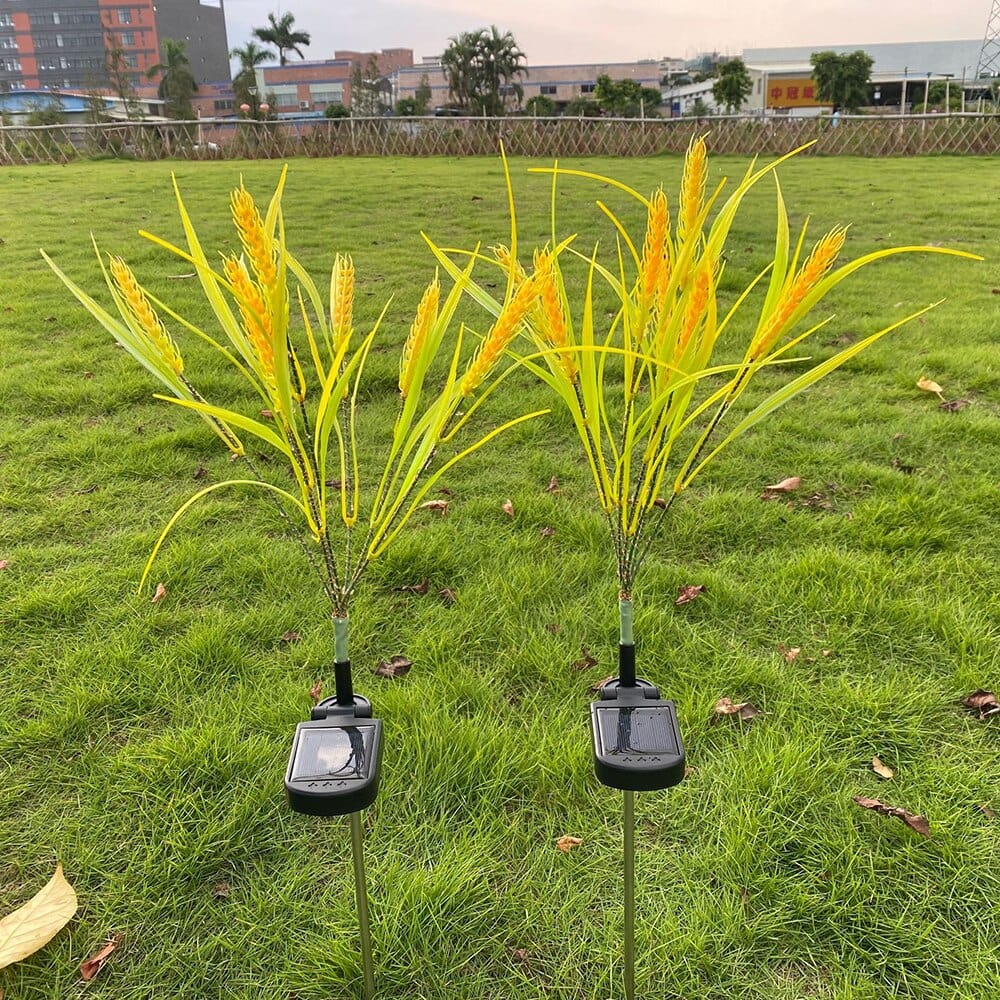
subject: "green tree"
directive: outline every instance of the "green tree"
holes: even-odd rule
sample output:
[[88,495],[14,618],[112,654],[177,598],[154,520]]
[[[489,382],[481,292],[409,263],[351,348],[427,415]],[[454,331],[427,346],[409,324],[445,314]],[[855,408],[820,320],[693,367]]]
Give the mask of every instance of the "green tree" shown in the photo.
[[713,112],[701,97],[697,97],[694,101],[691,106],[684,114],[685,117],[694,117],[701,118],[710,116]]
[[191,120],[194,116],[191,98],[198,88],[186,51],[186,41],[164,38],[161,47],[163,61],[152,66],[147,71],[147,77],[151,79],[160,76],[158,87],[158,96],[165,101],[165,112],[167,117],[183,120]]
[[339,102],[334,102],[327,105],[323,114],[327,118],[333,119],[349,117],[350,113],[349,109]]
[[432,97],[432,92],[428,76],[425,72],[421,77],[415,92],[414,99],[416,103],[416,109],[414,113],[420,115],[424,115],[428,114]]
[[642,87],[637,81],[628,79],[613,81],[606,73],[597,76],[594,93],[597,104],[603,112],[613,117],[632,118],[651,113],[662,102],[662,94],[658,89]]
[[822,102],[831,104],[836,109],[854,111],[869,103],[868,90],[873,59],[861,49],[852,53],[840,55],[832,51],[815,52],[810,58],[818,98]]
[[534,117],[553,117],[556,111],[556,104],[549,96],[540,94],[529,98],[525,106],[526,113]]
[[722,63],[719,67],[716,81],[713,85],[712,90],[713,97],[717,105],[725,108],[727,112],[734,111],[738,112],[751,92],[752,88],[752,82],[748,71],[742,59],[737,57]]
[[135,70],[128,65],[125,51],[121,45],[120,38],[116,33],[105,28],[105,70],[111,89],[120,98],[128,120],[142,118],[142,112],[134,84]]
[[259,66],[274,58],[274,53],[257,45],[254,41],[248,41],[244,47],[233,48],[230,53],[231,57],[238,59],[241,66],[233,79],[233,88],[237,106],[247,105],[253,118],[259,117],[260,96],[258,91],[256,71]]
[[563,111],[563,117],[597,117],[601,115],[601,110],[596,101],[584,96],[578,96],[571,99],[566,105]]
[[449,39],[449,44],[442,57],[442,65],[448,81],[450,100],[468,112],[478,115],[500,116],[504,113],[508,99],[513,97],[515,106],[519,106],[524,93],[519,79],[528,74],[524,66],[526,58],[510,31],[502,32],[494,25],[472,32],[465,32]]
[[363,70],[360,63],[355,63],[351,78],[351,93],[350,100],[351,114],[356,117],[374,117],[384,114],[391,106],[391,85],[386,78],[381,75],[377,59],[371,54]]
[[280,65],[285,66],[287,61],[285,51],[294,51],[301,59],[305,59],[300,46],[308,46],[311,41],[311,35],[307,32],[292,30],[296,18],[289,11],[277,18],[273,12],[268,14],[269,26],[254,29],[253,33],[256,39],[266,44],[273,45],[278,51]]

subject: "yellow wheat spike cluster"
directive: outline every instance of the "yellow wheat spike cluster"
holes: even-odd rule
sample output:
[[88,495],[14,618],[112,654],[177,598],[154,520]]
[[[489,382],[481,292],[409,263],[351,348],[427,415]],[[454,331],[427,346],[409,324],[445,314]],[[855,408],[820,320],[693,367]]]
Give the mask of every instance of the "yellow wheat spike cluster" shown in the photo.
[[750,352],[751,358],[755,359],[770,349],[782,333],[796,310],[808,294],[830,270],[842,250],[847,231],[845,227],[838,227],[821,238],[815,245],[809,257],[783,291],[771,316],[752,342]]
[[708,265],[703,263],[699,268],[695,276],[684,318],[684,324],[679,335],[674,356],[675,362],[682,357],[692,337],[705,315],[709,292],[710,278]]
[[338,354],[345,343],[349,340],[352,331],[355,282],[355,269],[351,257],[337,253],[331,279],[331,331],[335,353]]
[[421,298],[402,353],[400,365],[399,390],[403,399],[407,396],[411,388],[417,362],[420,358],[427,343],[430,332],[437,321],[440,295],[440,284],[436,275],[434,279],[427,287]]
[[666,285],[669,278],[669,259],[667,246],[669,237],[669,211],[665,194],[661,188],[655,192],[650,200],[647,215],[647,224],[640,269],[642,302],[648,309],[661,300],[661,290],[665,291]]
[[498,245],[490,248],[505,274],[510,274],[513,267],[513,286],[516,288],[527,279],[527,275],[523,267],[520,262],[512,258],[510,250],[506,245]]
[[[554,254],[548,249],[534,251],[534,278],[538,294],[538,300],[533,310],[536,328],[547,347],[561,349],[569,346],[568,327],[557,280]],[[575,382],[578,371],[573,355],[569,351],[560,350],[556,362],[569,382]]]
[[537,301],[537,288],[534,278],[529,278],[520,284],[512,298],[506,303],[496,321],[481,345],[461,382],[460,388],[463,396],[469,396],[484,380],[517,334],[520,326]]
[[112,277],[117,288],[134,320],[165,363],[179,376],[183,371],[183,362],[176,346],[151,305],[129,266],[119,257],[111,257],[109,263]]
[[685,242],[693,231],[703,207],[708,173],[708,164],[707,149],[704,138],[698,137],[691,140],[685,159],[681,185],[678,226],[678,244]]
[[272,325],[269,309],[259,286],[251,277],[243,260],[232,255],[224,260],[224,272],[236,295],[245,334],[256,356],[260,372],[270,388],[275,385],[274,357],[272,339]]
[[273,240],[267,235],[262,218],[252,197],[241,182],[240,187],[234,190],[231,197],[232,216],[247,258],[255,276],[266,294],[273,291],[277,282],[277,255]]

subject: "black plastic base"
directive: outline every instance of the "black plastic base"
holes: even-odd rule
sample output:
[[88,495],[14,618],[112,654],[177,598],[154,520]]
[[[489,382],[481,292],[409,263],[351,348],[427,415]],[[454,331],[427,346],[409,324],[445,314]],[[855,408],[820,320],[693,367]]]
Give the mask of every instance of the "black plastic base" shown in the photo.
[[377,797],[382,751],[382,725],[380,720],[371,718],[371,703],[361,696],[353,695],[353,706],[340,704],[336,697],[327,699],[312,708],[311,720],[297,725],[285,781],[287,800],[293,811],[318,816],[334,816],[350,814],[369,807]]
[[601,690],[601,700],[591,703],[591,716],[595,771],[598,780],[609,787],[633,791],[648,791],[664,789],[678,784],[684,778],[685,758],[674,702],[660,699],[658,689],[647,681],[636,679],[633,685],[623,684],[619,678],[605,684]]

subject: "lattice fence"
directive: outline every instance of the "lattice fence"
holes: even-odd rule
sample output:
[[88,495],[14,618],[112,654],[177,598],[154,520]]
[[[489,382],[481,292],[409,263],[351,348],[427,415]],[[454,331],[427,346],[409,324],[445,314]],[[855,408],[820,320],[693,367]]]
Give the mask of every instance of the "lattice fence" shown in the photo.
[[494,155],[502,138],[508,154],[544,157],[601,156],[629,157],[683,152],[693,135],[709,132],[713,153],[779,155],[815,139],[810,153],[875,157],[932,154],[997,154],[1000,150],[1000,115],[965,114],[894,117],[845,117],[835,124],[828,118],[715,117],[706,119],[506,119],[410,118],[345,119],[266,122],[212,120],[184,123],[120,123],[100,125],[0,126],[0,165],[70,162],[74,160],[104,158],[148,160],[170,158],[203,159],[284,158],[295,156],[441,156]]

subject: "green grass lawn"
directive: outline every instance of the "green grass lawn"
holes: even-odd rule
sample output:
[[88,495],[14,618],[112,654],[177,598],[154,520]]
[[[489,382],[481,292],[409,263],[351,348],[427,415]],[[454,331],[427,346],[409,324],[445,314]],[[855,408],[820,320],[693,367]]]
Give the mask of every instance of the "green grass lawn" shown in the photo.
[[[970,690],[1000,686],[1000,421],[1000,223],[995,160],[801,159],[780,174],[794,227],[811,214],[815,234],[847,221],[851,256],[894,244],[933,243],[982,253],[985,263],[916,255],[882,262],[854,277],[827,301],[836,315],[812,346],[819,357],[938,298],[946,301],[790,404],[709,469],[673,509],[635,594],[640,671],[677,702],[692,772],[676,790],[637,796],[638,995],[646,1000],[855,1000],[1000,998],[1000,720],[982,722],[958,704]],[[190,267],[136,236],[140,227],[180,240],[169,180],[174,169],[206,246],[232,249],[227,194],[240,174],[260,199],[275,185],[279,163],[99,163],[5,171],[0,182],[0,628],[4,653],[0,725],[0,915],[28,899],[61,860],[82,904],[70,928],[34,957],[0,972],[6,1000],[80,996],[78,965],[114,933],[123,941],[87,993],[90,997],[335,1000],[358,995],[361,981],[347,825],[290,814],[281,782],[295,722],[308,716],[310,686],[330,677],[332,634],[323,597],[273,509],[256,494],[216,492],[182,522],[152,571],[169,593],[157,606],[135,588],[148,551],[171,511],[199,487],[233,474],[226,453],[201,422],[150,398],[157,387],[74,302],[37,255],[43,246],[69,274],[96,292],[100,281],[87,234],[125,256],[158,295],[207,323]],[[589,686],[615,670],[616,596],[609,544],[568,421],[558,413],[516,429],[448,476],[449,515],[420,514],[366,580],[352,610],[355,680],[385,723],[386,753],[380,798],[365,820],[379,997],[598,1000],[621,996],[621,798],[593,778],[588,727]],[[354,254],[359,328],[395,296],[366,391],[371,434],[392,419],[397,348],[434,263],[419,230],[445,245],[506,242],[506,200],[499,163],[488,160],[294,160],[284,201],[290,243],[321,283],[336,249]],[[774,193],[763,183],[748,200],[730,238],[725,289],[740,289],[771,255]],[[558,196],[562,230],[613,247],[595,196],[635,215],[613,189],[567,180]],[[548,235],[548,182],[512,162],[523,242]],[[662,180],[674,206],[679,159],[580,162],[648,191]],[[526,376],[492,398],[491,421],[548,401]],[[929,818],[931,838],[855,806],[853,795],[876,797]],[[231,375],[193,344],[187,360],[210,396],[224,392]],[[719,697],[753,701],[763,712],[751,725],[709,723]],[[397,652],[415,662],[404,680],[378,680],[367,671]],[[914,384],[926,374],[967,407],[950,413]],[[803,487],[786,499],[763,502],[762,488],[794,474]],[[705,584],[699,600],[674,607],[679,586]],[[875,754],[896,772],[886,783],[870,770]],[[713,174],[741,174],[742,161],[717,160]],[[568,854],[554,847],[564,833],[583,841]],[[584,645],[598,662],[575,671]],[[396,590],[428,579],[426,595]]]

